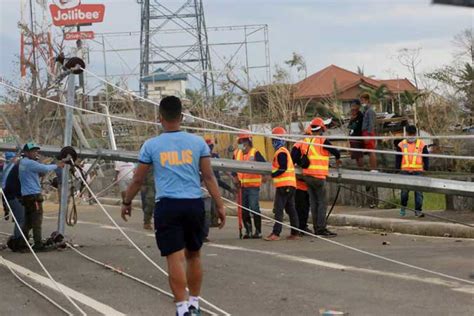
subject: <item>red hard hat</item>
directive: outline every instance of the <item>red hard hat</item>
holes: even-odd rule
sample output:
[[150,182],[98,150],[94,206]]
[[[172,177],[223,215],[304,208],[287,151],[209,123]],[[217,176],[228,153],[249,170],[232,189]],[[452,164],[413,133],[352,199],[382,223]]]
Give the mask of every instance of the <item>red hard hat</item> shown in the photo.
[[272,134],[277,135],[283,135],[287,133],[285,129],[282,127],[275,127],[274,129],[273,127]]
[[324,132],[326,129],[326,127],[323,120],[321,118],[317,117],[312,120],[310,124],[311,128],[312,131],[316,131],[320,129],[323,129]]
[[248,139],[251,140],[252,138],[253,137],[249,134],[243,133],[244,134],[239,134],[238,136],[238,140]]

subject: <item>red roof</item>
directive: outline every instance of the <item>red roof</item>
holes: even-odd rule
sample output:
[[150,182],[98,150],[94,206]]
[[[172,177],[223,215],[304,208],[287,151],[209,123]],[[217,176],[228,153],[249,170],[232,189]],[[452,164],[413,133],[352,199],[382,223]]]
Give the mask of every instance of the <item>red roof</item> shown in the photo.
[[382,80],[378,80],[367,77],[334,65],[330,65],[301,81],[297,84],[296,98],[323,98],[333,96],[335,86],[340,93],[345,91],[361,84],[367,85],[373,87],[378,87],[382,84],[386,84],[388,89],[393,93],[401,92],[405,90],[414,91],[416,89],[408,79]]

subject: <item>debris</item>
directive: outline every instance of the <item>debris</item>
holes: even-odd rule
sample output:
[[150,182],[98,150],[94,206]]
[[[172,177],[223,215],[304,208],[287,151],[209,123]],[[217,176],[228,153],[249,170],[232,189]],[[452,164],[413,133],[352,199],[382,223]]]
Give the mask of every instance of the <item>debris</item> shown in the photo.
[[452,235],[448,233],[446,233],[442,236],[447,237],[452,237]]
[[470,274],[469,277],[470,279],[474,279],[474,272]]
[[391,243],[387,241],[383,241],[382,244],[383,245],[390,245]]
[[383,232],[379,235],[383,236],[387,236],[387,233],[385,232]]
[[456,242],[462,242],[462,240],[458,239],[456,240],[454,241]]

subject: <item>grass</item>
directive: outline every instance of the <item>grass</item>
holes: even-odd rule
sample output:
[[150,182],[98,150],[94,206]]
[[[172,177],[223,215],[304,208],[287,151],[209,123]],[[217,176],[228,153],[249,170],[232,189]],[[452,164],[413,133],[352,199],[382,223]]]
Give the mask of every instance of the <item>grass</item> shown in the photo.
[[[423,210],[445,210],[446,204],[446,200],[444,194],[426,192],[423,193],[424,197],[423,204]],[[408,208],[415,208],[414,196],[414,192],[412,190],[409,195]],[[400,198],[399,197],[395,198],[392,198],[388,201],[395,203],[400,204]],[[386,203],[383,208],[394,208],[395,206],[391,204]]]

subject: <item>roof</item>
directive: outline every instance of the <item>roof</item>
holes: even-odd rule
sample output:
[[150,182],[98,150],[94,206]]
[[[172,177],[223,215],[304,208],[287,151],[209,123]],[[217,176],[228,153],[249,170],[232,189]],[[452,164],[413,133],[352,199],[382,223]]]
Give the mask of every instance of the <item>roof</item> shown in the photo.
[[332,96],[334,93],[334,89],[336,86],[340,94],[341,93],[359,85],[362,84],[376,88],[383,84],[387,86],[388,90],[395,93],[407,90],[412,91],[416,91],[416,87],[407,79],[381,80],[370,78],[334,65],[330,65],[301,81],[297,85],[296,98],[324,98]]
[[156,70],[152,73],[152,74],[143,78],[142,77],[142,82],[148,83],[152,82],[169,81],[186,81],[187,79],[187,74],[185,73],[172,73],[166,72],[162,69],[160,68]]
[[398,79],[378,80],[382,83],[385,84],[390,91],[394,93],[397,93],[407,91],[417,91],[417,88],[406,78],[402,79]]

